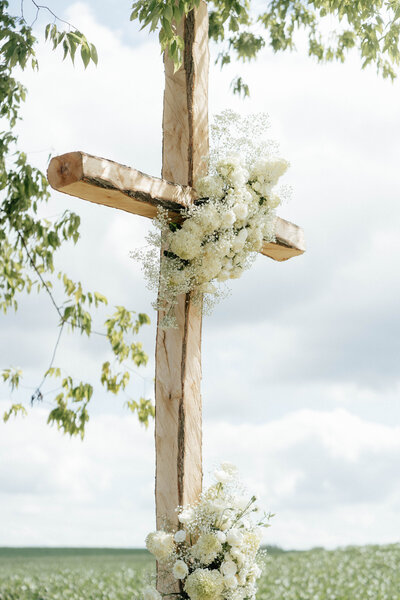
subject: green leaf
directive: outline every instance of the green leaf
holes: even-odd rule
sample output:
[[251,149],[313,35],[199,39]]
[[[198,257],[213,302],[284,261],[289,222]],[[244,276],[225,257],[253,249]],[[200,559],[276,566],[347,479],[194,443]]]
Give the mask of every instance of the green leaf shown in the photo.
[[91,54],[89,46],[85,43],[83,43],[83,45],[81,47],[81,56],[85,69],[86,69],[89,63],[91,58]]
[[26,408],[21,404],[13,404],[8,411],[5,411],[3,415],[3,420],[5,423],[9,420],[12,415],[16,418],[20,413],[22,416],[26,416],[28,414]]
[[92,44],[90,44],[91,58],[92,60],[95,64],[96,66],[98,63],[98,55],[96,47]]

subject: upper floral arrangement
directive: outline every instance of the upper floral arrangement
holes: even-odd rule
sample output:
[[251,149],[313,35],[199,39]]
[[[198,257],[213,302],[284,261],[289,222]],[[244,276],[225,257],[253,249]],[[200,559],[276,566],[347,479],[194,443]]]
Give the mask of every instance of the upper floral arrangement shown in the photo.
[[[268,527],[271,515],[260,511],[256,497],[248,495],[237,477],[236,467],[230,463],[223,463],[214,473],[216,482],[204,492],[196,504],[177,508],[179,528],[175,529],[166,528],[149,534],[146,539],[146,546],[159,562],[159,572],[171,574],[171,589],[164,591],[162,595],[168,597],[174,596],[179,600],[254,600],[257,590],[256,581],[261,576],[263,561],[259,551],[263,527]],[[144,600],[161,600],[161,594],[152,586],[148,586],[144,594]]]
[[[173,222],[167,212],[160,212],[155,220],[157,232],[149,234],[150,250],[134,252],[133,256],[141,260],[150,287],[158,290],[157,310],[164,311],[163,326],[169,327],[174,325],[174,307],[180,294],[192,293],[194,301],[200,304],[205,293],[205,305],[209,306],[222,293],[216,284],[240,277],[245,270],[249,268],[264,242],[274,241],[275,211],[286,191],[277,189],[276,185],[289,166],[288,162],[277,155],[277,149],[274,143],[265,139],[268,122],[266,114],[250,115],[244,118],[232,111],[226,111],[216,117],[211,128],[211,150],[208,159],[207,175],[197,180],[194,185],[199,198],[196,203],[181,211],[179,222]],[[162,248],[161,271],[159,262],[160,248]]]

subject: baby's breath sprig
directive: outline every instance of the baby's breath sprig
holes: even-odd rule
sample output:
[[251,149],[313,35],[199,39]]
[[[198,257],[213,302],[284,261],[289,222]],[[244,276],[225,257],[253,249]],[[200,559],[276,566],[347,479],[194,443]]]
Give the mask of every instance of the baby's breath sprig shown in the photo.
[[[156,557],[162,570],[172,574],[173,578],[181,582],[179,593],[174,593],[178,600],[255,600],[257,588],[256,582],[261,574],[263,559],[263,555],[260,551],[261,528],[266,526],[271,515],[264,514],[260,519],[256,496],[249,497],[238,478],[236,468],[230,463],[224,463],[213,472],[216,482],[203,492],[196,504],[176,507],[179,527],[171,530],[166,528],[149,534],[146,539],[146,546]],[[160,600],[161,596],[154,587],[147,587],[144,594],[144,600]]]
[[208,174],[195,182],[196,191],[200,199],[194,204],[182,211],[179,222],[173,222],[166,211],[160,211],[154,222],[157,233],[148,235],[150,250],[133,252],[132,256],[140,260],[150,288],[159,290],[154,307],[163,313],[161,326],[170,327],[175,325],[174,309],[179,295],[190,293],[194,302],[210,310],[215,302],[226,294],[223,282],[240,277],[251,265],[264,243],[273,241],[276,217],[275,210],[288,190],[274,190],[278,181],[288,168],[288,162],[277,156],[276,144],[264,139],[268,121],[265,114],[253,115],[244,118],[232,111],[226,111],[215,118],[211,131],[212,144],[208,162]]

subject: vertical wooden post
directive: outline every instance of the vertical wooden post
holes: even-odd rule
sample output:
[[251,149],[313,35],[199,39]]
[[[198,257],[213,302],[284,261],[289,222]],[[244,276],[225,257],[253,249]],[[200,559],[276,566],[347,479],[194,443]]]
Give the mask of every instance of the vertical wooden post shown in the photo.
[[[181,295],[176,310],[178,328],[165,330],[157,328],[156,356],[156,419],[155,432],[156,454],[156,505],[157,527],[162,527],[166,519],[173,526],[177,524],[176,507],[196,500],[201,491],[202,477],[202,458],[201,454],[202,434],[201,393],[201,310],[193,304],[189,295]],[[206,2],[201,1],[200,6],[189,13],[182,24],[185,42],[184,65],[174,75],[172,62],[165,56],[165,84],[163,126],[163,162],[162,177],[175,183],[192,185],[198,176],[204,172],[205,164],[202,159],[208,155],[208,73],[209,61],[208,38],[208,15]],[[161,574],[157,585],[162,592],[166,585]]]

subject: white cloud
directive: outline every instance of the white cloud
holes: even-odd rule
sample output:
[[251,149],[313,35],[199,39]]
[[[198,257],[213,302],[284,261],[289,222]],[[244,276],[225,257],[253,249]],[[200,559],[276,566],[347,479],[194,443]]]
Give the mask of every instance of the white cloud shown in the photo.
[[223,421],[207,425],[205,437],[206,464],[217,460],[221,456],[239,465],[250,490],[256,489],[269,509],[277,513],[271,529],[266,532],[265,541],[289,547],[306,547],[321,545],[330,547],[353,543],[372,543],[378,539],[386,542],[395,541],[399,524],[398,508],[400,489],[398,478],[393,476],[400,459],[400,427],[381,425],[361,419],[342,409],[332,411],[300,410],[275,420],[257,425],[234,425]]
[[[391,425],[400,419],[398,358],[399,242],[398,167],[399,85],[378,80],[373,72],[361,72],[355,59],[344,65],[318,66],[300,54],[274,55],[267,50],[255,65],[243,66],[253,97],[247,104],[230,96],[229,83],[237,70],[236,65],[221,73],[212,66],[210,92],[211,113],[230,106],[244,112],[265,110],[271,114],[272,131],[292,165],[288,178],[294,189],[293,201],[284,206],[281,215],[305,226],[308,254],[280,265],[260,256],[252,270],[232,285],[232,295],[204,320],[203,371],[206,463],[229,456],[249,470],[249,483],[259,488],[278,515],[270,535],[272,540],[290,546],[392,540],[399,507],[397,430]],[[85,444],[65,438],[32,420],[2,427],[2,439],[9,463],[1,469],[3,523],[10,523],[4,543],[139,545],[152,521],[152,437],[136,427],[133,417],[122,416],[120,400],[107,400],[97,386],[93,403],[93,417]],[[64,63],[46,47],[40,50],[40,74],[23,74],[29,91],[20,138],[26,150],[47,150],[29,155],[44,171],[48,150],[58,153],[79,149],[126,163],[157,176],[161,168],[162,62],[156,40],[143,35],[133,48],[120,33],[96,22],[86,4],[74,4],[68,15],[99,48],[100,66],[86,70]],[[145,220],[54,193],[46,213],[53,216],[68,207],[82,214],[82,241],[60,253],[59,264],[89,288],[104,291],[111,302],[151,313],[151,295],[146,290],[140,270],[128,257],[129,250],[142,243],[148,224]],[[1,365],[21,364],[29,387],[36,386],[48,364],[56,333],[47,300],[22,302],[24,311],[4,319],[1,330]],[[88,344],[80,336],[60,344],[59,362],[74,375],[97,381],[99,360],[107,353],[102,343]],[[155,332],[154,325],[143,333],[146,350],[152,356]],[[134,390],[141,394],[141,379]],[[145,377],[152,378],[151,365]]]
[[[152,527],[154,521],[153,508],[153,491],[154,455],[152,435],[137,424],[135,417],[129,415],[117,417],[107,414],[95,417],[89,428],[84,442],[61,435],[57,430],[46,425],[46,412],[38,407],[28,418],[1,426],[0,448],[2,456],[7,457],[0,467],[0,509],[2,514],[0,537],[1,545],[102,545],[123,546],[142,545],[147,529]],[[3,411],[7,405],[3,402],[0,407]]]
[[[400,428],[368,422],[342,409],[328,412],[301,410],[259,425],[236,425],[223,421],[206,421],[204,438],[204,459],[206,473],[220,460],[231,460],[238,465],[248,488],[260,495],[262,506],[277,513],[264,541],[290,547],[331,546],[379,541],[394,541],[399,524],[400,483],[393,475],[400,458]],[[99,415],[92,418],[85,442],[63,436],[45,424],[45,411],[37,408],[29,419],[1,424],[0,451],[7,459],[0,467],[0,509],[3,517],[0,538],[3,545],[91,545],[142,546],[145,535],[154,525],[154,456],[152,432],[140,428],[133,416]]]

